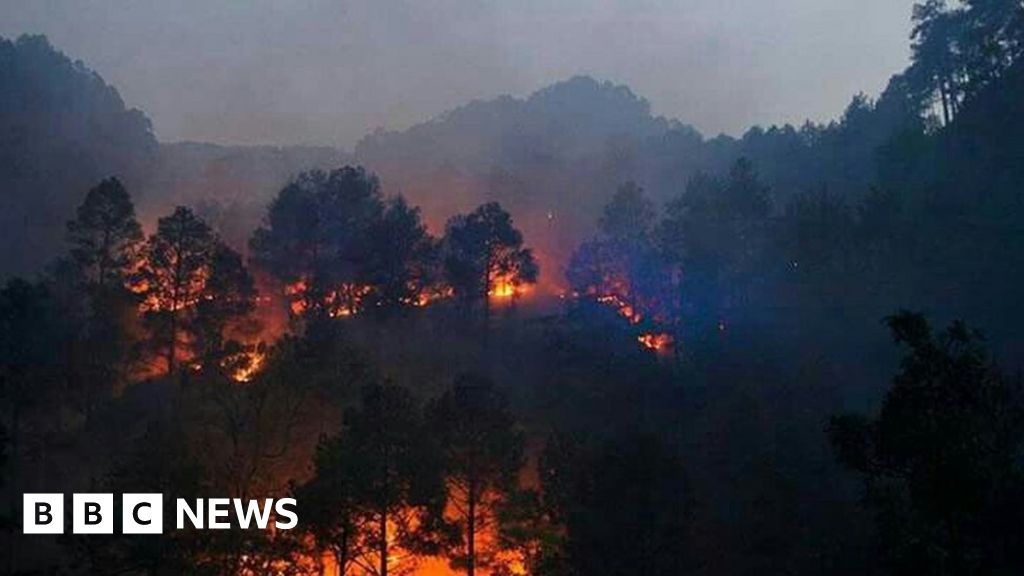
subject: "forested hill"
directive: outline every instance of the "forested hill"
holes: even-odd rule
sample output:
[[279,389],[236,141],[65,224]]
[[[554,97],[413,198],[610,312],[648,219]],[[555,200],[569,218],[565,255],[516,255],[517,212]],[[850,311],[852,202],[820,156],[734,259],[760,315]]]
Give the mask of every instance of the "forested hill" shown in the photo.
[[[769,190],[774,215],[782,217],[804,196],[825,193],[855,212],[868,210],[861,202],[879,199],[871,191],[893,194],[916,227],[906,232],[920,239],[914,259],[925,257],[962,275],[978,275],[978,261],[959,252],[995,254],[1016,248],[990,239],[1018,225],[1021,158],[1019,107],[1024,89],[1019,64],[1003,70],[970,60],[969,43],[938,37],[958,28],[984,31],[990,20],[966,11],[946,10],[915,15],[914,63],[876,97],[856,95],[840,118],[828,123],[752,128],[740,137],[707,137],[682,121],[655,116],[648,102],[624,86],[580,76],[546,87],[525,98],[504,97],[473,102],[403,131],[379,131],[364,138],[351,156],[335,148],[241,147],[189,143],[158,144],[142,111],[126,109],[117,92],[83,64],[72,61],[38,36],[2,42],[0,60],[3,136],[0,152],[0,177],[5,207],[0,217],[6,249],[0,259],[0,274],[38,272],[50,259],[63,234],[63,225],[90,185],[113,174],[126,182],[145,220],[175,204],[198,206],[240,250],[262,207],[287,180],[302,170],[358,162],[380,175],[386,193],[402,193],[422,208],[427,222],[437,231],[448,217],[489,200],[501,201],[515,216],[540,255],[544,281],[559,283],[574,246],[592,233],[604,205],[623,182],[634,181],[661,206],[680,196],[696,173],[726,174],[737,159],[746,157]],[[949,233],[957,233],[963,242],[942,242]],[[947,19],[957,25],[944,28],[933,24]],[[947,87],[949,73],[961,79]],[[944,61],[959,69],[944,72]]]
[[[18,493],[82,492],[244,495],[253,499],[297,495],[301,531],[181,531],[157,548],[132,537],[46,539],[0,529],[0,544],[14,573],[237,573],[321,573],[360,558],[367,572],[385,573],[391,561],[439,559],[454,570],[498,560],[492,572],[567,575],[862,574],[971,576],[1024,573],[1024,396],[1021,392],[1024,261],[1024,7],[1019,0],[928,0],[914,7],[911,63],[876,97],[857,96],[834,123],[751,129],[741,137],[706,137],[684,123],[656,117],[646,102],[626,88],[580,76],[528,96],[473,103],[406,130],[369,135],[350,156],[330,148],[231,147],[197,143],[157,144],[143,114],[127,110],[112,88],[37,37],[2,44],[3,274],[49,264],[64,233],[63,265],[42,276],[9,279],[0,293],[0,457],[0,502],[14,494],[4,518],[17,518]],[[477,524],[475,502],[490,520]]]
[[739,157],[750,159],[780,208],[800,193],[825,190],[856,200],[866,194],[882,173],[895,170],[885,151],[907,133],[924,134],[924,122],[897,82],[877,99],[856,95],[840,119],[826,124],[753,128],[739,138],[721,135],[710,139],[686,123],[652,115],[649,103],[627,87],[580,76],[543,88],[525,99],[507,97],[474,102],[404,131],[375,133],[364,138],[355,149],[356,160],[380,174],[386,187],[399,190],[424,207],[426,219],[437,227],[447,215],[487,200],[498,200],[511,209],[540,251],[548,272],[558,276],[574,244],[593,231],[603,206],[622,182],[635,181],[659,204],[680,195],[692,177],[699,173],[724,174]]
[[349,155],[337,148],[302,146],[230,146],[204,143],[160,143],[158,161],[147,179],[139,202],[141,215],[147,224],[154,222],[157,216],[171,211],[178,205],[191,206],[235,248],[244,251],[249,235],[260,223],[269,202],[290,178],[306,170],[336,168],[351,161]]
[[0,253],[0,278],[40,273],[64,246],[65,225],[92,186],[111,175],[120,179],[132,193],[145,224],[152,224],[155,216],[179,204],[194,206],[240,249],[261,216],[266,203],[291,176],[308,169],[337,167],[349,160],[343,151],[328,147],[225,146],[200,143],[159,143],[144,112],[126,107],[116,88],[106,83],[98,73],[54,48],[44,36],[23,36],[15,40],[0,39],[0,240],[5,248]]
[[652,115],[649,103],[624,86],[581,75],[541,89],[523,100],[507,96],[488,101],[476,101],[403,131],[374,133],[364,138],[355,149],[356,158],[406,187],[415,187],[415,179],[427,177],[429,187],[435,178],[457,178],[480,187],[479,193],[518,181],[523,195],[548,196],[569,193],[563,184],[552,190],[524,190],[550,174],[571,173],[578,182],[571,187],[592,190],[588,204],[600,207],[622,181],[635,180],[657,197],[666,199],[677,193],[695,172],[721,172],[741,156],[752,160],[772,188],[784,196],[823,186],[844,191],[864,191],[876,176],[879,165],[878,149],[902,131],[918,124],[917,111],[908,108],[893,88],[877,99],[857,94],[839,120],[825,124],[806,123],[802,126],[753,127],[738,139],[723,134],[710,139],[685,122]]
[[158,146],[147,117],[139,110],[127,108],[116,90],[83,64],[57,51],[42,36],[24,36],[14,41],[0,38],[0,224],[0,271],[5,275],[35,272],[62,247],[64,225],[89,188],[104,177],[115,174],[136,187],[156,158]]
[[[508,97],[470,103],[402,132],[377,132],[362,139],[353,158],[379,173],[388,192],[400,192],[422,206],[429,224],[438,229],[448,216],[487,200],[498,200],[511,209],[539,249],[547,280],[557,282],[575,244],[592,231],[602,207],[620,183],[633,179],[661,202],[675,197],[696,172],[724,172],[738,157],[750,158],[777,198],[824,187],[850,195],[864,194],[877,175],[877,149],[891,140],[909,116],[889,98],[876,103],[864,97],[855,98],[843,118],[834,124],[754,128],[738,139],[721,136],[709,140],[688,124],[652,115],[649,103],[626,87],[579,76],[544,88],[524,99]],[[0,150],[0,186],[5,190],[2,238],[9,247],[0,258],[0,275],[38,273],[51,259],[63,236],[63,226],[90,185],[107,176],[121,177],[138,202],[144,220],[174,204],[204,205],[203,215],[226,226],[222,234],[243,249],[245,236],[258,222],[262,205],[291,177],[306,169],[335,167],[354,159],[337,148],[224,146],[196,143],[158,144],[143,112],[127,109],[115,89],[80,62],[74,62],[37,35],[2,43],[3,144]]]

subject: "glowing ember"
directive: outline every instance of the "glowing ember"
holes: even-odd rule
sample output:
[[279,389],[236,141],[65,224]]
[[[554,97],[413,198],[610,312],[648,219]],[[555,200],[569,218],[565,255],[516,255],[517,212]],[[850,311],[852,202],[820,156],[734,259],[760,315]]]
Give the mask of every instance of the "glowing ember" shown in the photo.
[[644,317],[636,311],[635,307],[628,302],[624,298],[614,294],[608,294],[610,295],[598,296],[597,301],[615,308],[618,313],[625,318],[632,324],[638,324]]
[[454,293],[450,287],[433,286],[435,287],[424,287],[417,290],[415,287],[409,287],[416,292],[415,295],[406,300],[402,303],[416,307],[425,307],[435,302],[452,297]]
[[257,347],[250,352],[243,353],[244,358],[239,359],[230,377],[236,382],[243,383],[249,382],[261,371],[266,359],[266,352],[259,347]]
[[646,333],[638,336],[637,339],[642,346],[657,353],[665,353],[669,351],[673,344],[673,339],[671,335],[664,333]]
[[284,287],[284,294],[290,300],[289,304],[289,308],[292,314],[296,316],[300,316],[306,311],[306,302],[304,298],[307,288],[306,282],[303,280],[290,284]]
[[362,311],[365,299],[372,291],[372,287],[364,285],[349,283],[343,283],[327,291],[318,297],[310,293],[308,283],[304,280],[300,280],[284,287],[284,293],[290,300],[289,307],[293,315],[298,316],[304,315],[310,307],[324,311],[328,316],[334,318],[352,316]]
[[530,286],[513,281],[509,277],[499,274],[492,280],[488,295],[491,299],[498,300],[511,300],[516,299],[524,295],[528,290]]
[[498,281],[489,293],[493,298],[510,298],[516,295],[516,289],[514,285],[510,283],[502,281]]
[[325,304],[327,304],[328,312],[331,317],[342,317],[354,315],[362,310],[364,300],[373,289],[369,286],[346,283],[340,286],[326,297]]
[[675,345],[674,337],[670,333],[659,331],[670,324],[672,315],[666,308],[664,301],[656,296],[645,296],[635,291],[627,281],[611,276],[604,276],[597,285],[586,286],[582,291],[571,294],[576,298],[586,298],[612,309],[630,324],[636,327],[638,333],[636,337],[641,346],[660,355],[671,351]]

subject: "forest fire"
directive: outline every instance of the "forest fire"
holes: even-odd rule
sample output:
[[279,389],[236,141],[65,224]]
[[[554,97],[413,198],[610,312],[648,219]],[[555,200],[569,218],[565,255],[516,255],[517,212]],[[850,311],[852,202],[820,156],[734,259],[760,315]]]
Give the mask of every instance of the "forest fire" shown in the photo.
[[[638,326],[643,323],[647,327],[656,326],[665,320],[662,316],[656,313],[646,314],[640,311],[641,305],[633,302],[623,282],[608,282],[607,290],[597,291],[591,297],[597,302],[613,309],[620,316],[624,318],[633,326]],[[659,355],[666,354],[672,350],[675,345],[675,338],[670,333],[651,330],[637,335],[637,341],[643,348]],[[643,309],[650,310],[653,306],[647,305]]]
[[663,354],[669,352],[673,346],[674,340],[670,334],[664,333],[644,333],[637,337],[638,342],[645,348],[659,354]]
[[343,283],[332,289],[324,291],[324,294],[318,296],[310,292],[308,281],[300,280],[284,287],[284,293],[290,299],[289,308],[294,316],[302,316],[312,307],[322,310],[328,317],[335,318],[352,316],[362,311],[365,299],[372,291],[372,287],[354,283]]
[[610,294],[597,297],[597,301],[603,304],[613,307],[617,313],[625,318],[632,324],[638,324],[643,318],[641,314],[624,298],[615,294]]
[[401,302],[406,305],[419,308],[426,307],[441,300],[447,299],[452,297],[454,293],[450,287],[444,286],[430,286],[417,288],[410,286],[410,288],[415,294],[411,297]]
[[528,293],[530,287],[527,285],[520,284],[504,279],[499,279],[493,283],[491,290],[488,293],[489,298],[496,301],[514,301],[524,296]]
[[[590,2],[467,12],[463,2],[439,2],[419,11],[305,2],[274,11],[254,2],[213,0],[169,12],[155,3],[92,2],[86,19],[78,2],[6,2],[0,36],[0,224],[6,249],[0,255],[0,575],[435,576],[664,576],[736,574],[1024,575],[1019,523],[1024,517],[1024,395],[1020,394],[1024,268],[1021,187],[1024,144],[1024,0],[925,0],[853,3],[841,12],[794,1],[765,22],[766,9],[661,1],[638,12]],[[615,33],[613,43],[579,39],[579,23]],[[655,98],[603,76],[624,69]],[[872,89],[842,100],[850,84]],[[725,55],[728,75],[707,65]]]
[[230,367],[230,378],[237,383],[246,383],[251,382],[256,375],[262,370],[266,361],[266,352],[261,345],[256,345],[250,350],[244,351],[225,361],[226,364],[225,368]]
[[490,291],[489,294],[492,298],[496,298],[501,299],[514,297],[517,293],[517,289],[512,283],[505,281],[498,281]]
[[[404,522],[387,521],[387,568],[389,573],[407,576],[456,576],[465,572],[453,566],[450,558],[445,553],[427,554],[411,550],[402,543],[403,522],[409,524],[403,529],[415,531],[421,523],[422,512],[412,507],[407,507],[394,514]],[[331,550],[319,550],[320,545],[314,537],[304,540],[304,552],[296,556],[291,567],[291,574],[298,576],[314,576],[324,574],[350,574],[367,575],[380,573],[379,549],[369,542],[363,542],[352,550],[355,556],[347,560],[344,569],[339,565],[339,560]],[[477,566],[476,573],[483,575],[524,576],[528,573],[525,554],[522,550],[503,548],[497,524],[494,518],[481,518],[482,524],[478,526],[475,538],[475,547],[480,555],[477,561],[487,560]],[[459,522],[460,511],[452,501],[445,508],[445,519],[449,522]]]
[[509,271],[498,267],[492,267],[488,277],[490,277],[487,295],[491,300],[500,301],[514,301],[525,295],[535,285],[529,281],[524,281],[520,270]]

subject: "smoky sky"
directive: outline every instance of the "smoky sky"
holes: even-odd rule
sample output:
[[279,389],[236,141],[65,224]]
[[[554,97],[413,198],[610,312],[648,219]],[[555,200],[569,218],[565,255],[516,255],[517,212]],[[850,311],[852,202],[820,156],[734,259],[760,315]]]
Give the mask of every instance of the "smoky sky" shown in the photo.
[[403,128],[474,99],[485,99],[504,94],[523,96],[550,83],[581,73],[627,85],[650,101],[654,112],[693,124],[707,134],[739,133],[754,124],[829,120],[839,115],[854,93],[878,94],[890,75],[907,65],[911,0],[407,0],[247,0],[0,0],[0,34],[42,33],[71,57],[82,60],[118,88],[128,105],[141,108],[152,118],[159,139],[244,143],[353,145],[361,136],[377,128]]

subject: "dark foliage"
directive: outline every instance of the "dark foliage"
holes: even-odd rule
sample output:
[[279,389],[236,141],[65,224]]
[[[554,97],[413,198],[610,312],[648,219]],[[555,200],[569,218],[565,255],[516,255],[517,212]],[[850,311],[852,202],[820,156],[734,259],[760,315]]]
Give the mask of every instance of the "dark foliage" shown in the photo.
[[117,91],[81,62],[74,62],[51,46],[43,36],[23,36],[14,41],[0,39],[0,123],[0,185],[7,201],[0,217],[0,241],[7,248],[0,253],[0,276],[36,273],[61,250],[61,224],[72,217],[83,192],[96,182],[113,175],[135,184],[146,175],[155,158],[157,147],[148,118],[140,110],[126,108]]

